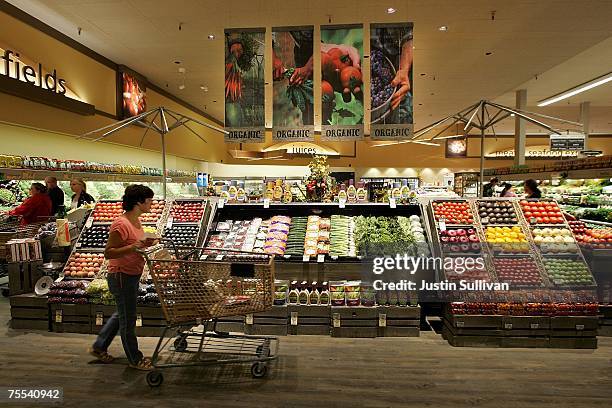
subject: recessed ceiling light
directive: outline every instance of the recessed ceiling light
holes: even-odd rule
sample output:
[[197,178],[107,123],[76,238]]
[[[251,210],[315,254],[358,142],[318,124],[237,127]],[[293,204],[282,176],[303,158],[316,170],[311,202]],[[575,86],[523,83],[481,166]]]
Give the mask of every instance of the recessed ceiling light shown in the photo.
[[396,9],[391,7],[387,8],[386,12],[389,14],[392,14],[396,12]]
[[441,26],[437,29],[440,31],[446,31],[448,30],[448,26],[444,25],[442,26]]
[[493,54],[494,53],[489,51],[484,53],[486,54],[484,55],[489,56]]
[[178,88],[179,90],[183,90],[185,89],[185,85],[183,84],[179,85]]
[[215,35],[213,34],[209,34],[208,37],[209,40],[213,40],[215,39]]
[[424,73],[420,73],[420,76],[425,76],[428,74]]
[[178,65],[182,64],[181,63],[181,61],[179,60],[175,60],[174,63]]

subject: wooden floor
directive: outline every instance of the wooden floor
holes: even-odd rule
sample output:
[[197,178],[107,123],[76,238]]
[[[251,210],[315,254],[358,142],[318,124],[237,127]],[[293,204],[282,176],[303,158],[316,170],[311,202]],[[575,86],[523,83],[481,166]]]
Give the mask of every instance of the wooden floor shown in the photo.
[[[267,379],[251,379],[248,366],[226,366],[222,368],[166,369],[164,383],[158,390],[147,387],[144,374],[125,367],[125,360],[111,365],[91,364],[86,351],[94,336],[13,330],[8,328],[9,308],[7,299],[0,299],[0,386],[64,386],[64,406],[73,407],[201,407],[392,407],[556,407],[612,407],[612,338],[600,338],[599,350],[501,349],[452,348],[435,333],[423,333],[420,338],[338,339],[327,337],[290,336],[281,338],[280,358],[271,366]],[[153,351],[155,338],[141,338],[141,347],[145,353]],[[123,354],[118,338],[110,351],[118,356]]]

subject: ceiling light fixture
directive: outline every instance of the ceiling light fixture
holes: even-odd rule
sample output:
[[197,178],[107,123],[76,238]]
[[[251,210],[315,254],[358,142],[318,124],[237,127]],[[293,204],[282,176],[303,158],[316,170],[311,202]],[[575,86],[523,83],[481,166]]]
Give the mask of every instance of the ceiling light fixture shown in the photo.
[[200,88],[202,90],[205,92],[209,92],[207,91],[209,90],[207,86],[201,85]]
[[484,53],[486,54],[484,55],[489,56],[493,54],[494,53],[490,51]]
[[392,14],[396,12],[396,9],[391,7],[387,8],[386,12],[389,14]]
[[215,39],[215,35],[213,34],[209,34],[208,37],[209,40],[213,40]]
[[560,101],[569,98],[573,96],[609,82],[612,81],[612,72],[608,73],[608,74],[601,76],[583,84],[577,86],[566,91],[543,100],[538,102],[537,106],[540,107],[546,106]]
[[448,26],[444,25],[442,27],[441,25],[438,29],[439,31],[443,31],[444,32],[448,31]]
[[186,86],[183,84],[182,84],[178,86],[179,91],[180,90],[184,90]]

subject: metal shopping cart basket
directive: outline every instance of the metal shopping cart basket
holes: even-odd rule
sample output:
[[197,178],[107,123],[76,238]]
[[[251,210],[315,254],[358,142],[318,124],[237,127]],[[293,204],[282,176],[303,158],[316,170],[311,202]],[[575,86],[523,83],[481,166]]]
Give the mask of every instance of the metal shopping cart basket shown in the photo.
[[[257,258],[229,257],[234,260],[174,260],[165,249],[154,254],[143,253],[148,265],[149,273],[154,283],[167,324],[162,333],[152,357],[153,370],[146,375],[147,383],[152,387],[161,386],[163,379],[162,368],[242,363],[250,363],[252,377],[260,378],[266,375],[268,362],[277,358],[278,338],[269,336],[252,336],[216,331],[217,318],[249,314],[267,310],[272,307],[274,294],[274,257],[257,254]],[[162,360],[163,351],[168,351],[170,356]],[[177,355],[190,358],[180,360],[173,357]]]

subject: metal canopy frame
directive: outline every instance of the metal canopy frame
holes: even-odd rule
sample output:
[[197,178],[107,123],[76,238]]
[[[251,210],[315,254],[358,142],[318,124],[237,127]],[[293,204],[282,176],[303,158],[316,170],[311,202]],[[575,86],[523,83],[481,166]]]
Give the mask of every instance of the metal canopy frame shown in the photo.
[[[228,132],[221,128],[176,112],[164,107],[159,107],[154,109],[86,133],[77,137],[77,139],[86,138],[93,136],[98,136],[90,140],[96,142],[102,140],[123,129],[133,124],[139,124],[145,128],[144,132],[138,146],[142,146],[149,129],[160,135],[162,148],[162,167],[163,197],[166,198],[167,192],[166,144],[166,135],[176,129],[182,126],[193,134],[205,143],[208,142],[188,125],[190,121],[224,134],[228,134]],[[169,125],[168,116],[175,122]]]
[[[482,196],[484,181],[484,140],[486,136],[486,131],[491,129],[495,137],[495,125],[513,115],[529,122],[552,133],[559,134],[567,128],[558,129],[538,119],[539,118],[550,121],[556,122],[574,127],[582,128],[583,124],[564,119],[542,114],[509,107],[496,103],[485,100],[482,100],[456,113],[439,120],[415,132],[412,138],[398,143],[417,143],[420,141],[430,143],[439,139],[446,139],[454,137],[463,137],[467,135],[473,127],[480,130],[480,180],[479,196]],[[463,124],[463,135],[459,134],[451,136],[442,136],[442,134],[453,126],[458,126]],[[444,124],[449,124],[441,130],[437,132],[433,137],[420,139],[420,138]]]

